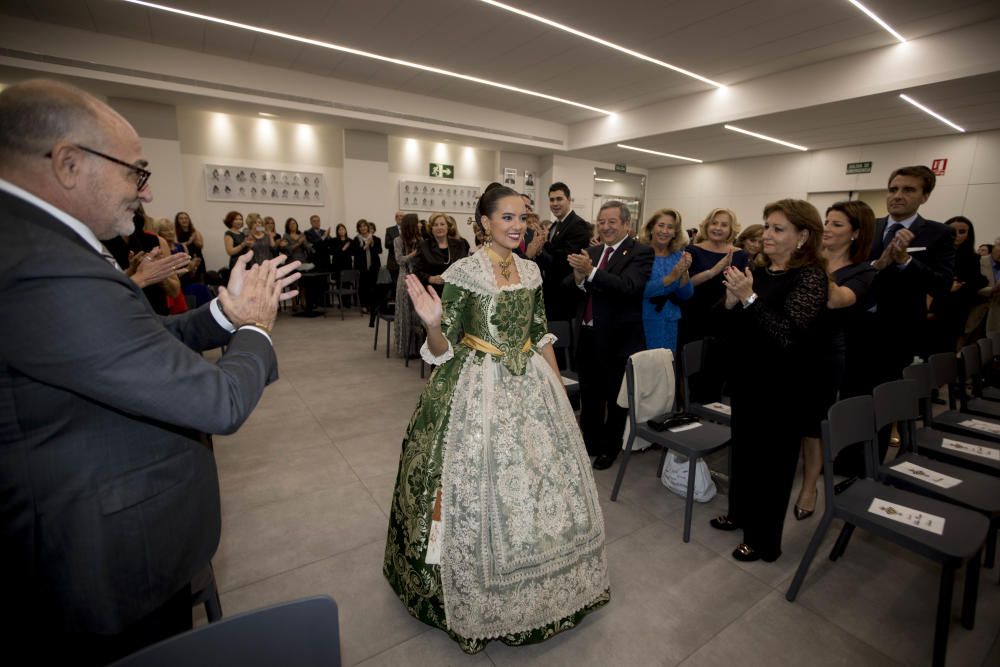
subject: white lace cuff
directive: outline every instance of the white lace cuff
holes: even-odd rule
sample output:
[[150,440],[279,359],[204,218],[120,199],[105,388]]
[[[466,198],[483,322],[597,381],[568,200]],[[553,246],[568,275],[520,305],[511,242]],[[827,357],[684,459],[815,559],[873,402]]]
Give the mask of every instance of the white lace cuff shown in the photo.
[[535,345],[535,349],[539,351],[546,345],[554,344],[558,339],[553,333],[547,333],[543,335]]
[[450,340],[447,341],[448,347],[446,351],[439,356],[434,356],[430,350],[426,339],[420,349],[421,358],[427,363],[434,366],[443,364],[445,362],[453,358],[454,352],[452,344]]

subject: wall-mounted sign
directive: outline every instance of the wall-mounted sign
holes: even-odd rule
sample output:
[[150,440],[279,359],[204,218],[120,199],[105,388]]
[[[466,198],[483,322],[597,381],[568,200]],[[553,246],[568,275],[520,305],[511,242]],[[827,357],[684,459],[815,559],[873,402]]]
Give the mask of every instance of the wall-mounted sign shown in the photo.
[[615,163],[614,168],[615,172],[619,172],[624,173],[626,172],[626,166],[625,164],[621,164]]
[[944,158],[941,158],[932,160],[932,171],[936,176],[940,176],[945,174],[947,166],[948,159]]
[[846,175],[872,173],[872,161],[866,161],[864,162],[847,163]]
[[433,178],[439,178],[454,179],[454,166],[452,165],[434,163],[430,163],[429,168],[429,176]]
[[230,201],[253,202],[264,204],[283,204],[313,206],[323,206],[325,189],[322,174],[313,172],[279,170],[232,165],[206,164],[203,168],[207,201]]

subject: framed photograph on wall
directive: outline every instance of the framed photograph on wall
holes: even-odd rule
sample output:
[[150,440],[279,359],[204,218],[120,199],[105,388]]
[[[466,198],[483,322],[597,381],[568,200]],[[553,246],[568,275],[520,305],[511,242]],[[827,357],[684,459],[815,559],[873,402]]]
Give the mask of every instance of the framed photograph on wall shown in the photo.
[[503,173],[503,185],[511,187],[516,189],[517,183],[517,169],[511,168],[504,168]]
[[481,187],[449,183],[400,180],[399,185],[399,208],[404,211],[421,212],[440,212],[469,214],[474,213],[476,204],[481,191]]
[[206,199],[210,201],[229,201],[310,206],[323,206],[325,201],[325,188],[322,174],[313,172],[277,170],[230,165],[206,164],[204,168]]
[[535,175],[533,171],[529,171],[525,170],[524,175],[524,186],[526,189],[535,187]]

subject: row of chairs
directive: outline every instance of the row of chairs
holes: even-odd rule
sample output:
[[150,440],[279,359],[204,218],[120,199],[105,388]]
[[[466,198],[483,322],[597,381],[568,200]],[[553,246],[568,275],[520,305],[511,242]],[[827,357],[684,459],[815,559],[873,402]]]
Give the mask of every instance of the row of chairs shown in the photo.
[[[785,596],[794,602],[820,545],[835,518],[845,522],[828,558],[833,562],[843,556],[856,526],[937,563],[941,566],[932,658],[933,665],[945,665],[955,574],[962,566],[966,567],[960,623],[970,630],[974,625],[981,560],[988,569],[995,565],[997,535],[1000,518],[1000,462],[990,456],[1000,456],[1000,422],[966,410],[974,399],[965,395],[966,380],[977,388],[981,379],[981,352],[988,352],[990,363],[995,357],[990,339],[963,348],[958,358],[950,352],[932,355],[926,364],[916,364],[904,370],[904,379],[878,385],[871,396],[852,397],[835,403],[822,425],[825,501],[824,513]],[[834,490],[833,462],[843,448],[858,444],[864,446],[866,476],[838,494]],[[900,437],[900,452],[889,464],[880,463],[876,441],[895,424]],[[948,387],[949,399],[962,407],[934,414],[931,408],[933,391]],[[1000,403],[993,402],[982,409],[996,411]]]

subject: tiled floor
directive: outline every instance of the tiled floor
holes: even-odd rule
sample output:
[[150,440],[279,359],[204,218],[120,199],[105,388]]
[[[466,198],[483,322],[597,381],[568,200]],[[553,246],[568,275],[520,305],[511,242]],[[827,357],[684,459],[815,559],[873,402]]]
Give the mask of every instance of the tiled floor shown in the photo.
[[[818,556],[796,603],[788,603],[783,596],[818,519],[786,522],[783,558],[772,564],[735,562],[729,555],[739,537],[709,529],[708,519],[726,508],[725,496],[695,508],[692,542],[682,543],[683,502],[655,479],[656,453],[635,455],[618,502],[608,501],[615,468],[597,474],[607,528],[612,602],[573,630],[539,645],[515,649],[496,642],[479,655],[467,656],[441,632],[411,618],[381,576],[383,546],[401,439],[423,383],[418,365],[384,357],[384,331],[378,352],[372,351],[372,331],[356,311],[343,322],[336,316],[310,320],[282,316],[274,335],[282,379],[268,388],[254,414],[236,435],[216,438],[224,510],[222,541],[214,563],[225,613],[234,614],[281,601],[325,593],[337,600],[341,616],[342,657],[345,665],[574,665],[703,665],[776,666],[929,664],[939,570],[930,563],[857,531],[844,558],[833,564],[825,558],[829,545]],[[967,631],[957,622],[962,588],[957,586],[948,653],[950,665],[1000,665],[1000,588],[997,569],[983,571],[975,631]]]

